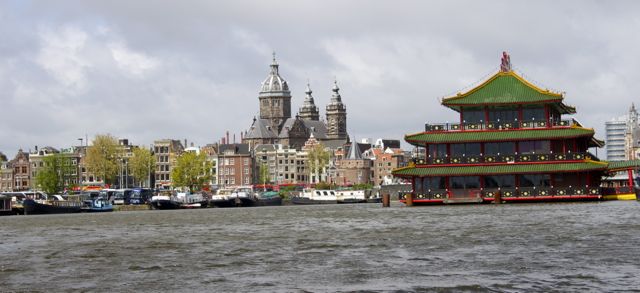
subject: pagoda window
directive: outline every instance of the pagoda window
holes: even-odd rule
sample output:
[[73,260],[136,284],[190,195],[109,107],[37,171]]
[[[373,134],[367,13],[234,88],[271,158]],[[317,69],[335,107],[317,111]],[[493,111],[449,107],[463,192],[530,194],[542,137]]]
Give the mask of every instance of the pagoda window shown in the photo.
[[446,186],[445,177],[426,177],[424,178],[423,179],[423,191],[426,192],[434,190],[439,190],[446,189]]
[[515,175],[498,175],[496,176],[484,176],[484,187],[487,188],[514,188],[515,186]]
[[584,176],[580,173],[562,173],[558,174],[554,174],[554,187],[559,188],[566,188],[580,186],[585,186],[587,182],[586,181],[586,176]]
[[510,109],[490,109],[489,112],[489,120],[492,122],[515,122],[518,120],[519,112],[518,110]]
[[551,178],[550,174],[523,174],[519,176],[520,187],[526,188],[529,187],[550,187],[551,185]]
[[546,117],[545,110],[543,106],[537,106],[535,107],[531,107],[523,108],[523,120],[526,121],[545,121]]
[[434,158],[443,158],[447,156],[447,145],[445,144],[429,144],[428,149],[428,153],[429,157]]
[[518,146],[521,154],[546,154],[550,153],[551,145],[550,146],[550,141],[521,141]]
[[481,144],[479,143],[462,143],[458,144],[451,144],[451,157],[472,156],[479,156],[481,152]]
[[478,176],[453,176],[455,177],[450,177],[450,188],[453,189],[476,189],[480,188],[480,177]]
[[424,193],[423,184],[423,179],[428,179],[426,178],[418,177],[414,177],[414,194],[419,194]]
[[551,151],[554,153],[563,153],[563,141],[559,140],[553,140],[555,141],[551,141]]
[[485,155],[513,155],[515,152],[515,143],[513,142],[498,142],[496,143],[485,143],[484,147],[484,151]]
[[577,151],[576,150],[576,144],[574,139],[564,140],[565,146],[565,152],[569,153]]
[[483,123],[485,118],[485,114],[484,110],[480,109],[464,109],[461,114],[463,123],[468,124],[476,124]]

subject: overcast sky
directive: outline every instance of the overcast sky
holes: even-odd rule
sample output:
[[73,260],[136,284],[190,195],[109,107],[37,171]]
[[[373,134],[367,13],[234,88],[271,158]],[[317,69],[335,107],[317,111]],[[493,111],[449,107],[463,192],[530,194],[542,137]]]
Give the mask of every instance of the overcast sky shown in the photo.
[[566,93],[566,103],[577,106],[577,118],[583,125],[596,128],[598,138],[604,138],[603,127],[605,121],[626,113],[640,89],[640,1],[390,1],[63,1],[2,0],[0,5],[0,151],[12,157],[19,148],[26,150],[39,146],[67,147],[78,144],[78,138],[103,133],[129,139],[133,144],[147,145],[160,138],[187,139],[197,145],[217,142],[228,129],[232,134],[247,130],[258,111],[258,95],[260,84],[268,74],[272,51],[276,52],[282,77],[290,84],[294,114],[302,104],[306,82],[310,81],[314,97],[323,118],[325,107],[330,98],[333,78],[337,78],[348,113],[348,132],[353,137],[402,139],[404,134],[420,131],[426,122],[456,121],[456,113],[441,106],[438,100],[476,84],[498,70],[502,51],[509,51],[514,69],[539,86]]

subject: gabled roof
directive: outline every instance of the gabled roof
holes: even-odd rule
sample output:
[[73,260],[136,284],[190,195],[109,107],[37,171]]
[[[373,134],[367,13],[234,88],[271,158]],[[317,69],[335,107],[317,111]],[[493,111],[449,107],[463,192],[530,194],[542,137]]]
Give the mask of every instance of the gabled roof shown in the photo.
[[474,166],[449,166],[427,167],[419,167],[411,166],[397,169],[392,172],[394,176],[453,176],[476,175],[488,175],[542,173],[567,172],[602,170],[607,169],[607,162],[586,161],[582,162],[560,163],[530,164],[512,164],[496,165]]
[[230,151],[234,154],[239,155],[248,155],[250,154],[249,149],[249,145],[247,144],[221,144],[219,147],[219,155],[225,155],[225,153]]
[[578,127],[568,127],[564,128],[551,128],[529,129],[506,130],[486,131],[454,131],[432,132],[426,132],[404,136],[406,141],[414,145],[422,146],[426,143],[450,143],[473,142],[517,141],[522,140],[532,140],[586,137],[591,137],[595,134],[593,129]]
[[362,154],[362,150],[361,152],[360,146],[354,139],[349,149],[348,155],[345,158],[345,159],[350,160],[361,160],[363,159]]
[[[327,137],[327,131],[326,124],[322,121],[308,120],[304,119],[300,119],[304,124],[310,134],[312,134],[316,139],[324,141]],[[280,138],[284,138],[288,137],[288,133],[287,129],[291,129],[297,119],[293,117],[287,119],[283,125],[283,127],[279,135]]]
[[459,93],[455,96],[443,99],[442,104],[443,105],[458,111],[464,106],[499,105],[526,104],[556,104],[557,108],[564,114],[570,114],[575,113],[575,108],[562,103],[563,98],[562,94],[544,90],[527,81],[512,70],[506,72],[500,71],[483,83],[464,93]]
[[252,125],[247,133],[244,138],[250,139],[267,138],[276,138],[277,136],[275,132],[270,129],[270,128],[266,126],[270,124],[268,119],[255,119],[255,117]]

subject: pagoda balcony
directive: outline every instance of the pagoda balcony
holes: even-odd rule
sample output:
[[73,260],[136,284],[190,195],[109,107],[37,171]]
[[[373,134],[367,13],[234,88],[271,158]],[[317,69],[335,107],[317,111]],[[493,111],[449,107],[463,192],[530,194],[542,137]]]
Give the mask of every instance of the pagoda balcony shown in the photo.
[[557,153],[535,154],[493,155],[465,156],[439,157],[435,158],[431,157],[423,158],[414,158],[413,161],[415,165],[434,165],[457,164],[482,164],[505,163],[518,163],[541,162],[566,161],[579,161],[589,159],[598,160],[594,155],[588,152],[573,152],[569,153]]
[[429,124],[425,124],[425,132],[454,131],[467,131],[490,130],[503,130],[526,129],[569,127],[576,126],[581,127],[581,124],[574,119],[570,119],[566,120],[552,120],[550,124],[546,121],[537,120],[523,121],[515,121],[503,122],[499,121],[484,123],[486,122],[474,123],[449,123]]
[[[561,197],[602,196],[604,191],[602,187],[585,185],[577,187],[573,186],[565,187],[527,187],[505,188],[488,188],[461,190],[443,189],[429,190],[413,192],[414,199],[421,200],[421,199],[434,200],[441,200],[453,198],[465,198],[465,192],[468,198],[480,198],[491,199],[495,198],[498,192],[502,199],[511,199],[516,200],[519,198],[526,198]],[[400,199],[405,199],[405,195],[400,194]]]

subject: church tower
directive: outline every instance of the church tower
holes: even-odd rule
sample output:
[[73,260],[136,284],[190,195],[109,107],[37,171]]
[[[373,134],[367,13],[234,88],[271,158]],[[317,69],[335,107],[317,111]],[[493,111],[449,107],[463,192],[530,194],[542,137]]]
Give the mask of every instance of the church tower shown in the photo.
[[347,117],[346,108],[344,104],[342,103],[340,94],[339,93],[339,88],[337,85],[337,81],[334,81],[333,94],[330,103],[326,106],[327,132],[327,139],[344,139],[346,140],[348,136],[347,131]]
[[266,79],[262,83],[261,90],[259,94],[260,106],[260,118],[269,120],[270,127],[277,132],[281,130],[285,121],[289,118],[291,118],[291,94],[287,82],[278,74],[279,66],[275,58],[275,53],[274,51],[270,72]]
[[299,113],[300,118],[306,120],[319,121],[319,112],[318,108],[314,103],[314,99],[312,96],[312,91],[309,84],[307,84],[306,92],[305,90],[306,95],[303,106],[300,108]]

